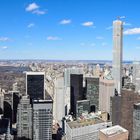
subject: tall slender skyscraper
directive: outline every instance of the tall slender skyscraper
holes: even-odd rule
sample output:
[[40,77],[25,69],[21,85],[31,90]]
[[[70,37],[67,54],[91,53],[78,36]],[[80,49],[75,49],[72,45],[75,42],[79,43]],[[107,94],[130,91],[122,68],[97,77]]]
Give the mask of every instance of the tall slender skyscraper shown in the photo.
[[122,75],[121,77],[122,69],[122,57],[123,47],[122,49],[123,45],[123,22],[119,20],[117,20],[113,22],[113,76],[115,84],[115,89],[119,92],[117,93],[121,94],[122,80]]

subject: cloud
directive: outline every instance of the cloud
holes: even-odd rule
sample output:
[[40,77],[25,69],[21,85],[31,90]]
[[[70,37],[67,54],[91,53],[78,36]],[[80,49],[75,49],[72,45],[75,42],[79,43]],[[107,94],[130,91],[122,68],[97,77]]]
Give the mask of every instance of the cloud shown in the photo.
[[62,40],[62,39],[56,36],[48,36],[47,39],[48,40],[56,41],[57,40]]
[[71,20],[69,19],[65,19],[61,21],[60,20],[60,24],[66,25],[64,24],[70,24],[71,22]]
[[110,26],[105,29],[108,30],[109,30],[113,28],[114,27]]
[[123,25],[126,26],[131,26],[131,23],[129,23],[123,22]]
[[81,44],[80,42],[80,46],[85,46],[86,45],[83,41]]
[[140,28],[130,28],[132,29],[128,29],[125,31],[124,32],[125,35],[129,35],[140,34]]
[[106,42],[101,42],[103,43],[100,45],[105,46],[108,44]]
[[30,23],[30,25],[29,23],[27,27],[30,28],[34,27],[36,25],[34,23]]
[[30,4],[26,7],[26,11],[32,11],[38,9],[39,7],[36,3],[32,3]]
[[43,15],[46,14],[46,11],[40,10],[35,10],[31,13],[39,15]]
[[97,36],[96,39],[101,40],[105,38],[101,36]]
[[7,49],[9,47],[5,46],[0,47],[3,49]]
[[34,14],[41,15],[47,14],[46,13],[46,11],[42,10],[40,10],[40,5],[39,7],[36,3],[32,3],[28,5],[25,10],[28,12],[30,12]]
[[0,42],[6,42],[11,40],[7,37],[0,37]]
[[90,27],[94,25],[94,23],[90,21],[82,23],[83,26]]
[[125,16],[121,16],[117,18],[123,19],[127,18]]
[[137,48],[136,46],[136,49],[140,49],[139,45]]
[[91,43],[90,45],[90,43],[86,43],[82,42],[81,44],[80,42],[80,46],[90,46],[94,47],[96,44],[95,43]]
[[96,44],[95,43],[91,43],[91,46],[95,46]]

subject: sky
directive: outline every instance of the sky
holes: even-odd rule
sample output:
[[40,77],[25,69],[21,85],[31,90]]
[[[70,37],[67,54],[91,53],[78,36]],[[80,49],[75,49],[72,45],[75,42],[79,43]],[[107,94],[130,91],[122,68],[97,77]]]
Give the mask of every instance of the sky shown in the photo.
[[112,60],[113,56],[112,55],[113,48],[112,35],[112,23],[119,16],[124,23],[123,50],[123,60],[140,60],[140,11],[139,13],[140,0],[0,0],[0,59],[33,59],[74,60]]

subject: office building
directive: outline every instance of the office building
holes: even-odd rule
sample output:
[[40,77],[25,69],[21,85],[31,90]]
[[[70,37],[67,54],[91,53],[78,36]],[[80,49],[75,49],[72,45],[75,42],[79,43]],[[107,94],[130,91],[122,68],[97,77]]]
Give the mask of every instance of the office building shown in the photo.
[[112,125],[111,122],[105,122],[100,119],[95,117],[95,118],[83,120],[76,121],[70,122],[66,122],[66,139],[69,140],[99,140],[99,130],[105,128],[106,128]]
[[115,84],[115,89],[119,92],[117,93],[121,94],[122,82],[122,62],[123,46],[123,22],[119,20],[117,20],[113,22],[113,76]]
[[128,130],[129,132],[129,139],[132,140],[133,124],[133,108],[134,110],[133,106],[135,103],[139,103],[140,101],[140,95],[136,92],[132,90],[122,90],[122,94],[121,109],[121,126]]
[[139,140],[140,138],[140,103],[136,103],[138,104],[134,104],[133,118],[133,134],[132,139],[135,140]]
[[135,90],[138,92],[140,92],[140,62],[134,62],[133,65],[133,74],[132,81],[135,86]]
[[99,77],[101,74],[101,68],[99,64],[98,63],[95,67],[94,65],[93,71],[93,75]]
[[51,100],[34,100],[33,105],[33,140],[52,140],[52,118],[53,120],[52,112],[53,104]]
[[88,101],[89,99],[90,103],[91,111],[95,111],[94,112],[98,110],[99,108],[99,78],[97,77],[86,77],[86,97]]
[[83,74],[83,69],[82,68],[78,68],[72,67],[74,68],[66,68],[64,72],[64,86],[66,87],[70,87],[70,75],[73,74]]
[[4,93],[0,87],[0,114],[3,114],[4,105],[3,107],[4,101]]
[[4,116],[5,118],[9,118],[10,120],[11,125],[15,123],[16,123],[17,112],[17,108],[20,100],[20,95],[19,91],[9,91],[9,92],[4,94]]
[[72,67],[70,68],[66,68],[64,71],[64,87],[65,99],[64,97],[65,101],[65,115],[67,115],[70,111],[70,75],[73,74],[83,74],[84,72],[83,73],[83,68]]
[[45,97],[44,98],[45,94],[45,90],[44,85],[45,85],[44,83],[45,73],[43,72],[27,72],[26,75],[26,94],[30,96],[31,100],[35,99],[39,100],[37,99],[44,99]]
[[82,100],[83,98],[83,76],[82,74],[76,75],[78,74],[71,74],[70,79],[70,86],[71,84],[70,90],[70,94],[71,92],[70,97],[70,104],[71,114],[76,118],[77,116],[77,112],[76,114],[77,110],[76,105],[78,100]]
[[17,137],[20,138],[32,139],[32,108],[30,103],[30,99],[29,96],[22,96],[22,100],[21,98],[20,102],[18,106],[17,113]]
[[12,94],[12,111],[13,109],[12,113],[13,111],[12,115],[13,113],[12,118],[12,123],[16,123],[17,121],[17,110],[19,102],[21,97],[19,91],[10,91],[9,94]]
[[121,99],[122,99],[121,95],[115,94],[112,98],[111,96],[110,103],[110,118],[113,124],[113,125],[117,125],[120,124],[122,118],[121,117]]
[[88,100],[81,100],[77,101],[77,108],[76,106],[77,110],[77,117],[79,117],[83,114],[81,113],[90,113],[90,101]]
[[113,125],[117,124],[123,127],[129,131],[129,140],[134,140],[132,139],[133,127],[133,114],[134,106],[133,108],[134,104],[135,104],[140,102],[140,95],[136,92],[132,90],[128,89],[124,89],[123,88],[122,93],[120,97],[118,96],[119,101],[115,100],[115,104],[113,103],[114,101],[112,100],[112,121]]
[[10,133],[10,123],[9,119],[5,118],[0,118],[0,140],[13,140],[13,139]]
[[56,121],[60,124],[61,124],[62,119],[65,115],[65,104],[64,99],[65,101],[64,90],[64,77],[60,76],[61,77],[56,77],[54,81],[54,94],[53,98],[54,96],[53,101],[53,116]]
[[113,80],[109,80],[104,78],[100,78],[99,91],[99,110],[102,111],[108,112],[109,115],[111,110],[110,109],[110,98],[114,96],[114,81]]
[[108,128],[102,129],[99,131],[99,139],[102,140],[128,140],[128,130],[125,129],[118,125],[113,126]]

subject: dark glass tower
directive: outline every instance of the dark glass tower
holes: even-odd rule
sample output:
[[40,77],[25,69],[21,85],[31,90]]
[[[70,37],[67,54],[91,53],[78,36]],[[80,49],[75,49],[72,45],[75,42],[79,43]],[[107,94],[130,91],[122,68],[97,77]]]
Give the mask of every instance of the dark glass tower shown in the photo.
[[31,100],[35,100],[36,98],[36,100],[40,99],[44,99],[44,75],[46,75],[42,72],[27,72],[26,75],[26,91],[27,95],[29,95]]
[[86,96],[87,100],[91,101],[90,102],[91,111],[94,111],[99,109],[99,78],[95,77],[87,77],[86,80]]
[[70,77],[70,104],[71,114],[74,115],[72,116],[76,118],[77,117],[77,113],[75,112],[77,112],[76,105],[77,107],[77,102],[78,100],[82,100],[83,98],[83,75],[81,74],[71,74]]

